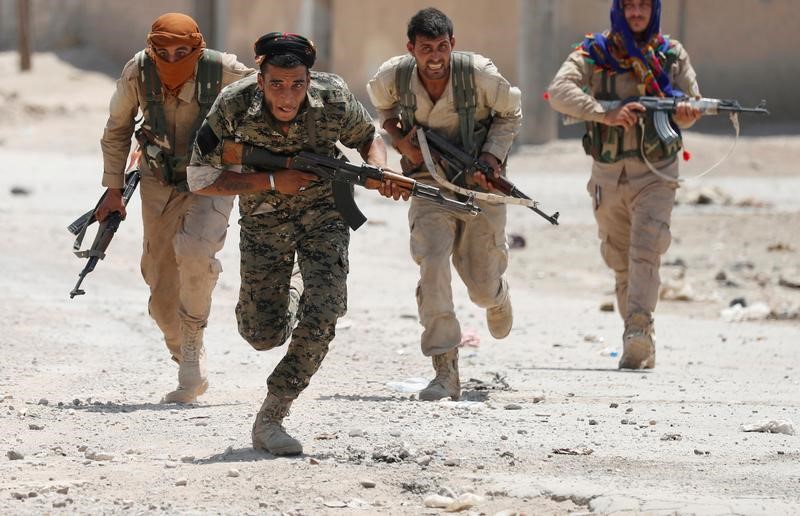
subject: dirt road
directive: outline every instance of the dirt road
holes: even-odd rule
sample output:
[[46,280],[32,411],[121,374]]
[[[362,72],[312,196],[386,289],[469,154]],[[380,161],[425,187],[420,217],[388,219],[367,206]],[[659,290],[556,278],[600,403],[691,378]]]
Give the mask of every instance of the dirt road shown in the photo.
[[[513,177],[551,209],[561,210],[563,225],[554,229],[523,208],[510,208],[509,232],[524,237],[526,246],[512,250],[510,272],[516,327],[505,341],[494,341],[487,332],[483,312],[470,303],[461,284],[456,281],[457,313],[478,346],[461,348],[465,400],[424,404],[413,399],[412,389],[431,374],[430,362],[420,355],[414,289],[418,274],[409,256],[405,206],[360,191],[357,199],[371,223],[352,235],[349,307],[324,365],[294,407],[285,424],[306,446],[300,458],[277,458],[250,450],[250,425],[265,391],[266,377],[285,351],[254,352],[237,334],[233,310],[238,292],[238,230],[234,214],[207,336],[212,387],[196,406],[159,405],[160,396],[174,387],[177,370],[146,312],[147,290],[137,271],[142,229],[136,199],[106,258],[87,279],[85,297],[67,298],[83,263],[72,256],[66,224],[97,200],[101,162],[97,145],[113,80],[99,75],[82,81],[76,71],[53,60],[45,78],[81,90],[42,101],[38,78],[6,76],[0,84],[0,216],[2,291],[0,305],[0,514],[82,513],[359,514],[441,514],[445,509],[424,506],[433,494],[461,500],[470,514],[800,514],[800,442],[797,434],[743,432],[742,426],[773,420],[800,423],[800,290],[787,286],[800,279],[800,213],[798,164],[800,137],[746,138],[726,166],[697,185],[730,196],[707,205],[680,204],[674,212],[674,240],[661,273],[676,299],[661,301],[657,312],[658,364],[653,372],[619,372],[615,367],[622,325],[616,313],[599,310],[612,296],[612,277],[601,262],[585,185],[589,166],[574,140],[521,150],[510,160]],[[725,152],[729,139],[691,134],[695,162],[686,165],[689,175]],[[758,312],[727,308],[734,298],[743,298],[748,308],[763,303],[769,312],[756,321],[730,321]],[[13,56],[0,55],[0,72],[13,65]]]

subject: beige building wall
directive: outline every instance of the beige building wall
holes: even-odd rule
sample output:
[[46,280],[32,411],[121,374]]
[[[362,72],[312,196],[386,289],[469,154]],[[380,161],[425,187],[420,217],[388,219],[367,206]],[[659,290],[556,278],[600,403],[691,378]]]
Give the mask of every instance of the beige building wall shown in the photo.
[[[88,56],[104,55],[118,68],[144,45],[144,38],[153,19],[163,12],[178,11],[195,16],[205,34],[211,34],[209,6],[216,6],[223,49],[237,54],[242,62],[253,65],[252,44],[259,35],[272,30],[310,33],[309,17],[315,5],[326,5],[331,29],[329,69],[343,76],[358,97],[367,102],[365,84],[384,60],[405,52],[407,20],[418,10],[432,4],[446,12],[454,20],[456,48],[474,51],[490,57],[509,80],[520,87],[525,95],[541,95],[518,82],[520,15],[523,2],[552,1],[556,9],[556,33],[551,50],[559,64],[586,32],[605,30],[609,25],[609,0],[363,0],[165,0],[157,1],[97,0],[32,0],[34,48],[41,51],[81,46],[89,48]],[[794,28],[800,16],[800,0],[663,0],[662,30],[682,40],[690,52],[704,95],[737,98],[748,105],[766,97],[773,114],[768,121],[800,125],[800,103],[796,99],[795,85],[800,83],[800,61],[795,54],[800,45],[800,32]],[[13,49],[16,43],[15,0],[0,0],[0,49]],[[549,73],[556,73],[557,63]]]

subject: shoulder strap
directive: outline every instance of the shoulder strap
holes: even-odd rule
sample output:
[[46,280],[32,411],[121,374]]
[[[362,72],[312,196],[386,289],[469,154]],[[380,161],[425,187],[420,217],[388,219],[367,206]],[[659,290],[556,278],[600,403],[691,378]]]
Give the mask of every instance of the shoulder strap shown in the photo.
[[196,81],[198,102],[205,116],[222,88],[222,54],[217,51],[209,49],[205,49],[199,61]]
[[141,92],[146,105],[144,114],[146,123],[150,126],[150,130],[160,139],[165,138],[166,132],[166,122],[163,107],[164,97],[161,82],[154,63],[144,50],[137,53],[138,75],[138,81]]
[[406,133],[410,131],[415,122],[414,114],[416,110],[416,96],[411,90],[410,86],[411,78],[414,68],[415,62],[412,56],[406,54],[396,70],[395,81],[399,98],[401,121],[403,132]]
[[453,89],[455,106],[459,116],[459,122],[462,146],[470,153],[475,153],[475,142],[474,138],[476,102],[476,94],[474,78],[474,58],[472,53],[454,51],[452,55],[451,67],[452,66]]

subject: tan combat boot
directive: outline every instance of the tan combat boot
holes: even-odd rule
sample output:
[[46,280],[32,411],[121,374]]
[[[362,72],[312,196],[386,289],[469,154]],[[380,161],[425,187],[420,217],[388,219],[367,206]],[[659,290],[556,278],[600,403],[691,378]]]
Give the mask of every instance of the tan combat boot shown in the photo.
[[503,339],[510,333],[513,323],[513,314],[510,296],[506,296],[505,301],[499,305],[487,309],[486,314],[487,324],[491,335],[497,339]]
[[625,330],[623,336],[623,353],[618,366],[621,369],[652,369],[655,365],[655,349],[653,320],[649,314],[644,312],[635,312],[629,316],[625,323]]
[[300,455],[303,450],[301,443],[289,435],[282,425],[283,419],[287,416],[293,400],[285,398],[281,398],[269,392],[256,417],[252,430],[252,443],[254,448],[264,450],[274,455]]
[[458,349],[457,347],[450,350],[445,353],[433,356],[432,360],[436,375],[426,388],[419,392],[419,399],[423,401],[435,401],[449,396],[453,401],[457,401],[460,397],[460,383],[458,367]]
[[202,395],[208,389],[207,371],[205,365],[205,351],[203,345],[203,327],[190,328],[183,325],[182,334],[181,355],[179,365],[179,383],[177,389],[163,396],[162,403],[192,403],[196,401],[198,396]]

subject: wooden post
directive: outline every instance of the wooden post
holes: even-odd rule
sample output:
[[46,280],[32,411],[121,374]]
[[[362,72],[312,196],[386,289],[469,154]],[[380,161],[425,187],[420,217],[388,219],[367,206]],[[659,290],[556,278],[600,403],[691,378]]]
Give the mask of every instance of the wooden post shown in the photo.
[[517,141],[523,144],[542,144],[558,137],[558,118],[543,96],[557,69],[557,58],[558,52],[556,36],[557,4],[556,0],[520,0],[519,4],[521,25],[518,52],[519,85],[522,92],[523,126]]
[[30,26],[30,0],[17,0],[18,30],[18,46],[20,69],[22,71],[28,71],[31,69]]

